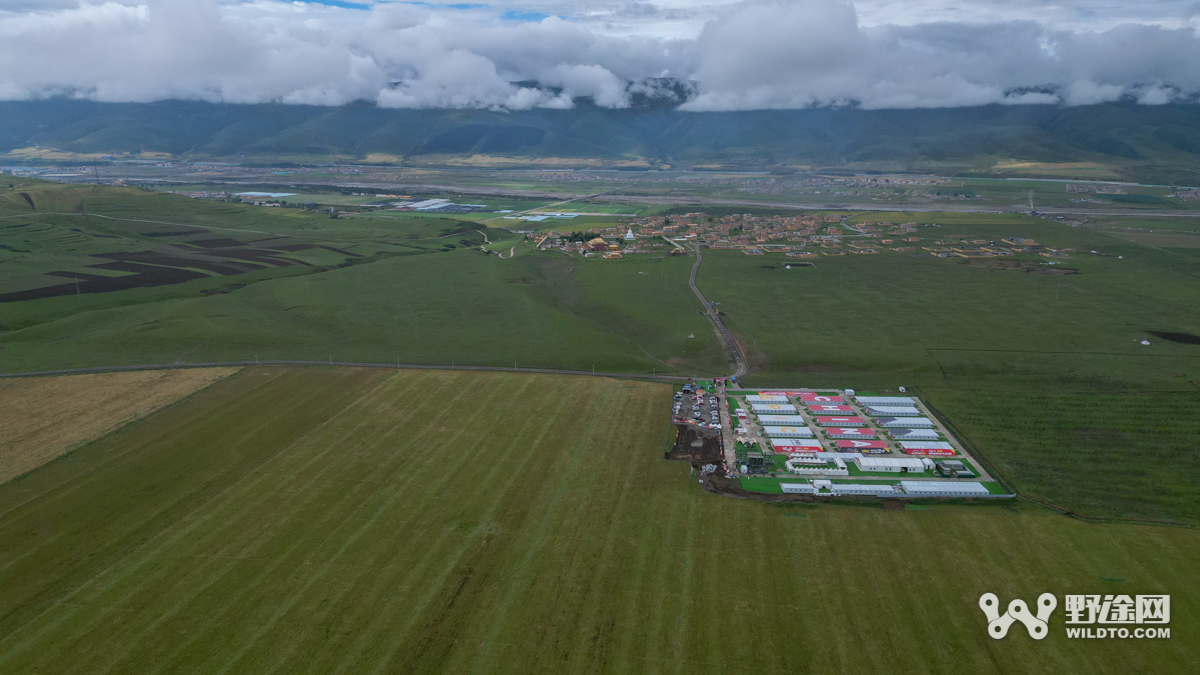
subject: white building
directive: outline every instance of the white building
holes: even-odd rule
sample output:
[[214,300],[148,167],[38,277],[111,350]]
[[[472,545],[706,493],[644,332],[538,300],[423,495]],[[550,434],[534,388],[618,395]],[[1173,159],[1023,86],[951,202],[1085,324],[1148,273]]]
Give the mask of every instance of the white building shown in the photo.
[[780,483],[780,487],[784,493],[801,494],[814,494],[816,491],[816,487],[809,483]]
[[[837,457],[833,461],[834,467],[829,467],[827,462],[816,460],[814,455],[799,455],[794,459],[790,459],[785,462],[786,469],[791,473],[798,475],[849,476],[847,466],[843,460]],[[821,463],[814,466],[814,460]]]
[[867,406],[873,406],[877,405],[882,406],[911,406],[915,404],[915,400],[909,397],[893,396],[856,396],[855,399],[860,405]]
[[831,491],[834,496],[877,496],[881,497],[890,496],[904,496],[896,486],[884,484],[865,484],[843,483],[840,484],[834,483]]
[[970,497],[985,496],[990,493],[985,486],[978,482],[936,481],[901,481],[900,485],[906,494],[917,497]]
[[889,497],[901,497],[905,495],[898,486],[878,483],[859,484],[855,483],[835,483],[826,479],[817,479],[809,483],[781,483],[780,486],[784,492],[791,493],[809,494],[821,496],[866,496]]
[[876,420],[877,424],[883,428],[933,428],[934,424],[929,418],[923,417],[881,417]]
[[873,417],[907,417],[920,416],[921,412],[916,407],[888,406],[865,406],[866,412]]
[[779,415],[790,414],[794,415],[798,412],[795,406],[788,404],[776,404],[771,403],[767,404],[751,404],[751,410],[756,414],[774,414]]
[[769,404],[773,403],[778,404],[787,404],[788,400],[786,396],[780,395],[751,395],[745,397],[746,402],[751,405],[756,403]]
[[771,438],[770,441],[773,452],[780,454],[785,454],[815,452],[820,452],[822,447],[819,441],[815,439],[805,438],[792,438],[788,439],[778,438]]
[[802,438],[813,438],[813,433],[807,426],[797,427],[783,427],[770,426],[764,427],[763,432],[766,436],[771,437]]
[[888,430],[888,433],[893,439],[905,441],[938,441],[939,435],[936,430],[930,429],[893,428]]
[[938,441],[901,441],[899,444],[903,453],[910,455],[926,455],[951,456],[955,454],[955,449],[950,443]]
[[802,415],[759,415],[757,419],[762,426],[805,426],[805,421]]
[[854,460],[859,470],[866,472],[893,473],[915,473],[934,469],[934,464],[930,459],[910,458],[868,457],[860,457]]

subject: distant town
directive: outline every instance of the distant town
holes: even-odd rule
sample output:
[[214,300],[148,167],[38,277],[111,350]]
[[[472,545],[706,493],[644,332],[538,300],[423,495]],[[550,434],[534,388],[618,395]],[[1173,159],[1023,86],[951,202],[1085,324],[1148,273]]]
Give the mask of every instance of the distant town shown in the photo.
[[555,249],[588,257],[620,258],[625,256],[658,252],[688,252],[692,246],[701,245],[714,250],[740,250],[748,255],[784,254],[788,257],[802,259],[851,254],[866,255],[889,251],[931,255],[944,258],[977,258],[1010,257],[1018,253],[1030,253],[1053,258],[1067,258],[1075,250],[1048,248],[1032,239],[1017,237],[995,241],[973,238],[967,235],[949,235],[930,242],[917,234],[918,223],[868,222],[849,223],[845,214],[791,216],[739,214],[716,217],[700,211],[679,216],[657,216],[623,220],[612,226],[577,232],[526,232],[542,251]]

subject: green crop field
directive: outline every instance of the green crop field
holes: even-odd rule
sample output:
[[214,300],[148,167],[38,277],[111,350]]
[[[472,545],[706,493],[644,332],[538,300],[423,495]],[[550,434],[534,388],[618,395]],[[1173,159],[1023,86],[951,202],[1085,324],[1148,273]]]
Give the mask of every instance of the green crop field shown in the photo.
[[[662,459],[671,387],[585,377],[310,368],[255,368],[241,373],[0,488],[0,672],[315,672],[817,672],[974,673],[1187,672],[1200,654],[1200,578],[1190,571],[1200,551],[1200,535],[1183,528],[1084,524],[1033,507],[937,506],[895,513],[870,505],[781,505],[720,497],[699,490],[686,465]],[[1045,641],[1033,641],[1017,625],[1004,640],[990,640],[977,599],[984,592],[1031,601],[1040,593],[1171,593],[1171,640],[1067,640],[1059,607]]]

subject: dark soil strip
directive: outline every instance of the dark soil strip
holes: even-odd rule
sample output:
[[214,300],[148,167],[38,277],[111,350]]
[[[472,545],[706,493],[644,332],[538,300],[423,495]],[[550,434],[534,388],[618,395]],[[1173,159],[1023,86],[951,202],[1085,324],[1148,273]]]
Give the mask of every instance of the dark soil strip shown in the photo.
[[175,267],[187,267],[206,270],[222,276],[231,276],[251,271],[264,269],[263,265],[234,261],[217,261],[186,256],[180,256],[161,254],[150,251],[141,252],[123,252],[96,254],[92,257],[103,258],[123,262],[128,262]]
[[275,250],[292,252],[317,248],[323,249],[343,255],[351,257],[362,257],[361,255],[328,245],[312,244],[291,244],[289,245],[282,245],[266,247]]
[[225,248],[242,246],[243,242],[228,238],[209,238],[211,239],[193,240],[186,242],[187,245],[204,249]]
[[119,261],[90,267],[100,269],[106,269],[133,272],[132,275],[113,278],[67,272],[53,272],[48,274],[72,279],[71,283],[16,292],[0,294],[0,303],[83,294],[104,293],[142,287],[148,287],[175,284],[209,276],[200,272],[169,267],[162,267]]
[[37,210],[35,205],[29,194],[24,192],[18,194],[28,203],[32,210],[36,211]]
[[1182,344],[1200,344],[1200,336],[1188,333],[1180,332],[1146,331],[1151,335],[1170,342]]

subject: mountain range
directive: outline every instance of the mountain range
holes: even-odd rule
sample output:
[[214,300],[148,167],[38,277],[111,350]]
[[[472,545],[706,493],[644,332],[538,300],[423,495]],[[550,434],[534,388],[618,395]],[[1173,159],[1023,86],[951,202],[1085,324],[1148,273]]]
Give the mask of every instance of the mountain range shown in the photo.
[[936,168],[985,170],[999,161],[1051,163],[1091,162],[1111,167],[1117,174],[1139,180],[1193,185],[1200,176],[1200,105],[1147,106],[1129,102],[1084,106],[1001,106],[902,110],[820,109],[693,113],[660,102],[645,101],[626,109],[601,108],[584,99],[568,110],[384,109],[365,102],[338,107],[218,104],[175,100],[150,103],[106,103],[75,99],[0,102],[0,153],[36,146],[69,153],[166,153],[179,158],[204,159],[229,158],[305,161],[360,160],[377,153],[417,164],[432,163],[447,156],[482,155],[530,158],[594,158],[657,165],[757,168],[800,166],[926,170]]

